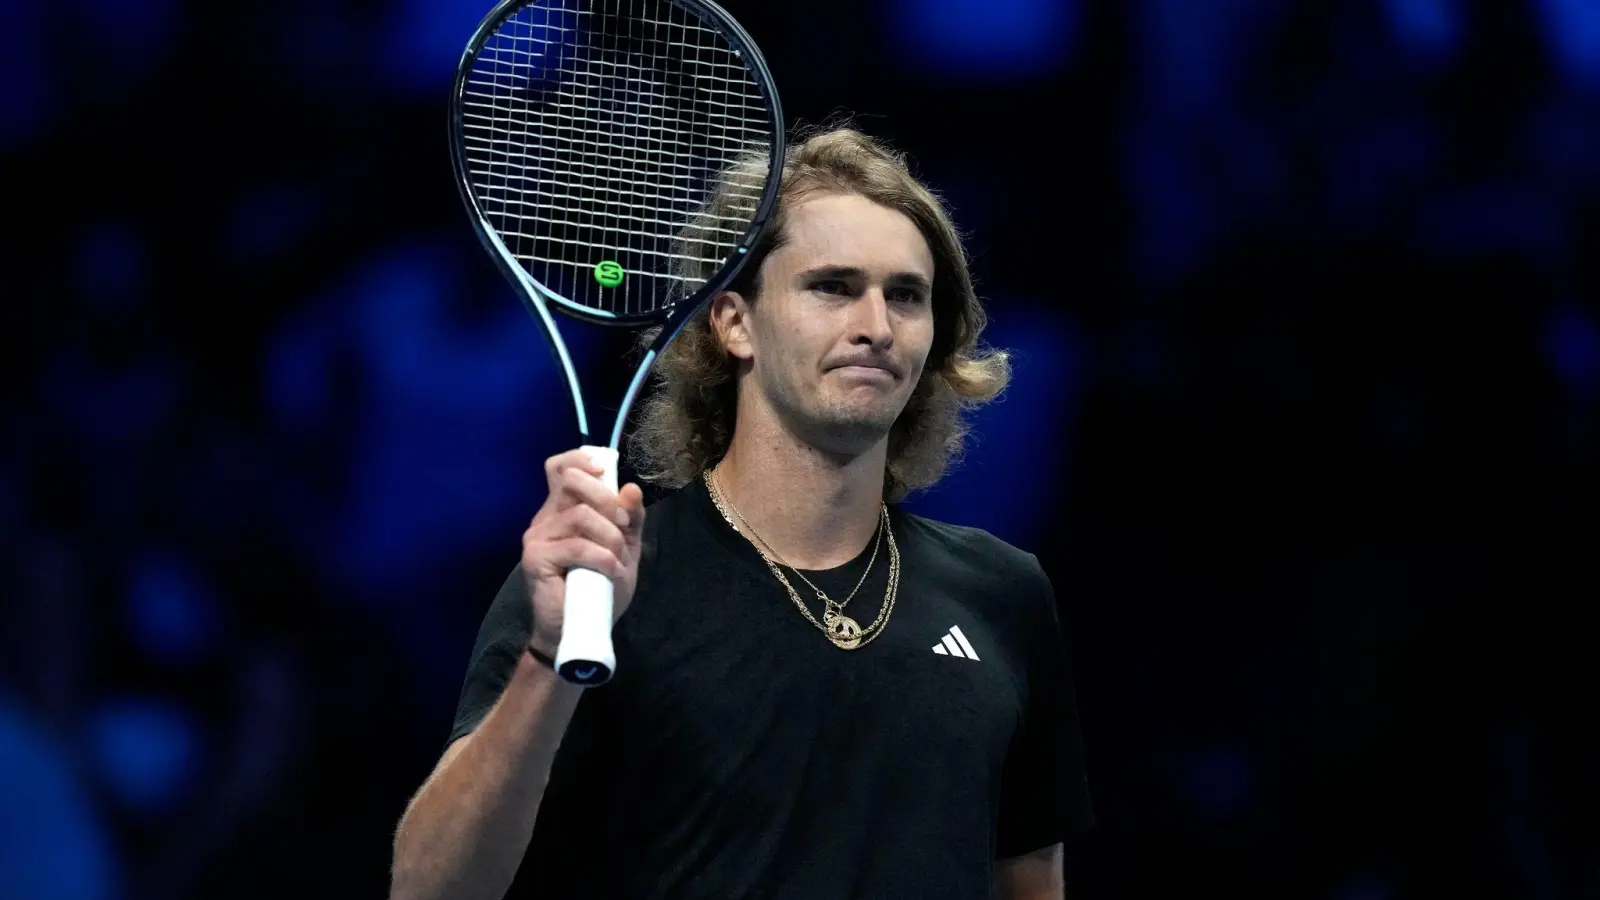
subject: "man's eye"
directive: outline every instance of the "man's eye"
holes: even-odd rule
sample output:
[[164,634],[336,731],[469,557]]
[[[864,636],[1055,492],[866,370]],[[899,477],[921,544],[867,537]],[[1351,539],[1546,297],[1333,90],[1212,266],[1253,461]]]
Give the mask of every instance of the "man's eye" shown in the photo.
[[904,303],[915,304],[921,303],[923,299],[921,292],[913,288],[898,288],[891,291],[891,299]]
[[837,280],[823,280],[814,283],[812,289],[823,294],[838,295],[846,294],[848,290],[844,282]]

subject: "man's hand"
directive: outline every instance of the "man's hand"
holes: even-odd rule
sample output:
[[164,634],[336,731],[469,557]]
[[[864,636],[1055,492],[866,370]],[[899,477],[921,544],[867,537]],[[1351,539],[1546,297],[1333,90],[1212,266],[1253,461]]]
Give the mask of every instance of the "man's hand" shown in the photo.
[[602,470],[579,448],[550,457],[545,464],[548,486],[547,498],[524,534],[521,567],[533,605],[533,644],[553,657],[560,642],[567,570],[573,567],[591,569],[609,577],[615,583],[613,623],[630,605],[636,585],[644,516],[643,492],[637,484],[627,484],[614,495],[601,480]]

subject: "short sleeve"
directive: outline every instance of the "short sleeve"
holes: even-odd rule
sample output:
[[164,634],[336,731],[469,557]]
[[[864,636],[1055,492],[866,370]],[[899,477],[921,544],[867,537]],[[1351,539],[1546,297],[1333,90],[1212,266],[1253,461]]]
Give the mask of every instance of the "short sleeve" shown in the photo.
[[447,745],[473,731],[488,714],[509,682],[532,630],[532,605],[519,567],[514,567],[485,615],[474,644]]
[[1012,858],[1072,839],[1093,825],[1093,814],[1084,762],[1078,714],[1063,633],[1052,587],[1036,559],[1031,557],[1040,589],[1028,613],[1024,639],[1028,641],[1027,699],[1022,721],[1010,747],[1003,767],[996,850],[997,858]]

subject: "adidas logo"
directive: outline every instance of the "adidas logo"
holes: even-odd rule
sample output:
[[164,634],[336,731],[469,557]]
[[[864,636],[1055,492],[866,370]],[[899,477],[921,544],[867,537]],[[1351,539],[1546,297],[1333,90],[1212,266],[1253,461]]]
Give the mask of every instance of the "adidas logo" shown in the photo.
[[943,637],[941,643],[933,645],[932,649],[935,654],[966,658],[976,661],[980,658],[957,625],[952,627]]

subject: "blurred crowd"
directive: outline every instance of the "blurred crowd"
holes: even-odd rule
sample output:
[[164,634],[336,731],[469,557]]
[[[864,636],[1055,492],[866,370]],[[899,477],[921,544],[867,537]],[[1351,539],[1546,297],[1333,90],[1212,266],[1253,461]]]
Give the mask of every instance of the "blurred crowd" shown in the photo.
[[[808,10],[728,3],[764,48],[796,119],[859,110],[858,126],[897,140],[956,208],[993,314],[992,342],[1019,351],[1015,387],[980,417],[970,457],[943,488],[911,501],[916,511],[987,528],[1043,558],[1064,605],[1101,828],[1068,858],[1082,897],[1156,896],[1181,886],[1346,900],[1434,896],[1578,897],[1600,891],[1600,863],[1580,824],[1597,798],[1596,739],[1581,732],[1579,633],[1561,617],[1593,598],[1600,400],[1600,12],[1576,2],[1246,0],[1103,2],[825,0]],[[7,6],[0,34],[0,177],[23,228],[8,245],[0,493],[0,896],[31,900],[381,895],[392,823],[441,748],[472,635],[543,492],[539,460],[571,443],[568,401],[537,330],[474,242],[448,178],[443,100],[455,55],[486,6],[410,0],[381,15],[362,3],[219,9],[168,3]],[[595,396],[618,396],[626,337],[588,333],[571,344]]]

